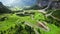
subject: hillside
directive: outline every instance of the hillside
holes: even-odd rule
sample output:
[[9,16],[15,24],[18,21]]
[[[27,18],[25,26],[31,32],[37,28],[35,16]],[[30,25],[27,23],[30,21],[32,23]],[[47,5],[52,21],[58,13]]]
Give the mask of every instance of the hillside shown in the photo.
[[[51,18],[46,18],[43,13],[40,13],[36,10],[25,10],[28,11],[34,12],[33,16],[34,14],[34,18],[33,19],[32,15],[27,15],[23,16],[25,15],[22,16],[19,14],[20,15],[16,14],[18,15],[14,14],[4,14],[0,15],[0,34],[59,34],[60,30],[60,26],[58,26],[55,24],[56,22],[59,23],[57,21],[53,19],[53,22]],[[39,21],[43,23],[44,22],[48,23],[46,24],[49,28],[50,30],[49,31],[44,29],[41,27],[40,28],[37,24],[39,23],[36,21]],[[1,18],[2,18],[5,17],[4,20],[1,20]],[[48,20],[50,21],[47,21]]]

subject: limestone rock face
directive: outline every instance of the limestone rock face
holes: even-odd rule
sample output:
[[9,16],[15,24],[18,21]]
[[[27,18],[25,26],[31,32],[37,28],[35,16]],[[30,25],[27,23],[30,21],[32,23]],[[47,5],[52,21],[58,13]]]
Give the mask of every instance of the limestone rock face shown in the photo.
[[[38,1],[38,6],[42,8],[43,7],[43,8],[47,8],[48,9],[48,8],[51,8],[51,9],[60,9],[60,1],[59,0],[41,0],[41,1]],[[47,7],[49,7],[47,8]]]
[[52,5],[52,9],[60,9],[60,2],[55,2],[57,1],[53,2],[52,1],[51,7]]

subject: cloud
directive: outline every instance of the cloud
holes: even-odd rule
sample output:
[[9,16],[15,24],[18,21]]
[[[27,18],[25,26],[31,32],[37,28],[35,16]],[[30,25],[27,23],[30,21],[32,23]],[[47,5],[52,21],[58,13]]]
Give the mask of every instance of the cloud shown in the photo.
[[17,0],[0,0],[0,2],[4,3],[3,4],[8,6],[9,5],[10,5],[15,1]]
[[0,0],[5,6],[9,6],[16,7],[14,6],[21,7],[27,7],[28,6],[29,7],[33,5],[35,5],[37,0]]

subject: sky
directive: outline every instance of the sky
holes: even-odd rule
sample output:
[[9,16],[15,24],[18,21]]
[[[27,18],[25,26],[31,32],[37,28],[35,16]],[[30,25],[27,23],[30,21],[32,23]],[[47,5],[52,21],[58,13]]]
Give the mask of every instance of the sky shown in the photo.
[[1,2],[5,5],[9,5],[13,3],[13,2],[17,0],[0,0],[0,2]]
[[3,5],[8,6],[18,6],[22,7],[27,6],[31,6],[37,3],[35,2],[38,0],[0,0],[1,3],[2,1]]

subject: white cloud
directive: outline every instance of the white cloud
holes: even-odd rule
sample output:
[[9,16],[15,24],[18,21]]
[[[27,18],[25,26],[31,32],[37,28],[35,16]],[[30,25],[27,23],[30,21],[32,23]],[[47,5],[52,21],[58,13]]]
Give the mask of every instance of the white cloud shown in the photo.
[[5,5],[10,5],[17,0],[0,0],[0,2],[1,2]]

